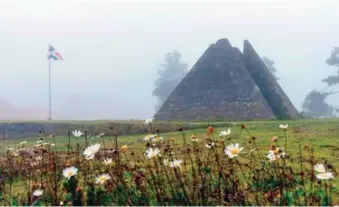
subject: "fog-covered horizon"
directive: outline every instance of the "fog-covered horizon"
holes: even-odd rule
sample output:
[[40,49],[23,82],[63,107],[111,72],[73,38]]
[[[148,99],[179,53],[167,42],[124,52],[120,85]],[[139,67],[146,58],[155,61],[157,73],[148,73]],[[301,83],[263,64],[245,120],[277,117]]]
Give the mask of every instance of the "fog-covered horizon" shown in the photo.
[[[191,68],[209,45],[221,38],[228,38],[232,45],[242,50],[243,40],[248,39],[260,56],[265,56],[275,61],[279,83],[299,111],[306,94],[315,88],[319,90],[336,90],[336,86],[329,88],[320,80],[337,71],[326,65],[325,61],[330,55],[332,48],[339,45],[339,1],[274,0],[200,1],[148,1],[81,0],[2,0],[0,4],[0,68],[1,72],[0,91],[0,100],[5,100],[14,105],[16,111],[33,108],[41,114],[37,119],[43,119],[48,116],[48,61],[46,57],[49,41],[64,58],[64,61],[52,62],[52,103],[55,119],[141,119],[153,116],[155,112],[156,99],[152,94],[157,73],[165,53],[176,50],[180,52],[183,59]],[[328,99],[334,106],[339,99],[337,94]]]

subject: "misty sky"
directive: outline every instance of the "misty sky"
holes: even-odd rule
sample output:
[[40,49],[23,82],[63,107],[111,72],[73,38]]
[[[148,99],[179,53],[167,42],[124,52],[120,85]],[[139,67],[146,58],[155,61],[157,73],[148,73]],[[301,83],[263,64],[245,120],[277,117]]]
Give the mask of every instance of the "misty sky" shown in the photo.
[[[108,118],[113,119],[146,118],[154,115],[156,98],[152,96],[153,85],[164,54],[177,49],[182,55],[183,59],[191,67],[211,43],[215,42],[220,38],[228,38],[233,46],[242,48],[243,39],[248,39],[260,55],[269,57],[276,62],[277,74],[281,79],[279,83],[299,110],[306,94],[313,88],[326,89],[326,85],[320,82],[322,78],[335,73],[334,69],[327,66],[325,61],[334,46],[339,46],[339,1],[322,0],[316,1],[309,0],[231,1],[194,1],[162,1],[125,1],[103,0],[0,0],[0,69],[1,73],[0,90],[0,98],[5,99],[19,107],[33,107],[48,108],[48,62],[46,58],[49,41],[64,56],[65,61],[52,63],[53,109],[62,113],[62,118],[73,119],[93,119]],[[334,104],[338,101],[339,97],[331,97],[330,102]]]

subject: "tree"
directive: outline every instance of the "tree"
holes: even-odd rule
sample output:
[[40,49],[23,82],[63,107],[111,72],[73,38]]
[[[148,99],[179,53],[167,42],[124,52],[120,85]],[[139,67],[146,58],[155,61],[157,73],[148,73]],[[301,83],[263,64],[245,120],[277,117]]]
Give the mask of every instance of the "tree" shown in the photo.
[[334,48],[331,53],[331,55],[326,61],[326,63],[330,66],[334,67],[337,71],[336,70],[337,74],[335,75],[331,75],[324,79],[322,81],[326,83],[330,86],[334,85],[339,83],[339,47],[334,47]]
[[164,59],[164,64],[161,65],[161,69],[158,70],[159,77],[158,78],[155,82],[155,87],[153,91],[153,96],[156,96],[158,100],[158,104],[156,106],[156,110],[158,110],[171,94],[175,88],[184,77],[187,74],[188,70],[187,71],[188,66],[187,64],[181,61],[181,55],[178,51],[175,51],[165,54]]
[[263,62],[266,66],[268,70],[269,70],[276,80],[280,80],[280,78],[276,76],[277,69],[276,69],[274,65],[275,63],[274,61],[266,57],[262,57],[262,60]]
[[307,116],[316,117],[335,117],[334,111],[335,112],[339,112],[337,111],[339,110],[325,102],[325,99],[331,95],[338,92],[320,92],[314,89],[310,93],[306,95],[305,99],[302,105],[303,114]]

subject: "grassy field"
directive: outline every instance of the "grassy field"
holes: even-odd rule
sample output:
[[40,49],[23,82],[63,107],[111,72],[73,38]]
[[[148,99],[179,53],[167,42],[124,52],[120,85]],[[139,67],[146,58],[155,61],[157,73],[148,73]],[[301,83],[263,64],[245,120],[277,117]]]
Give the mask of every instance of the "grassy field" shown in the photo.
[[[208,139],[212,139],[219,144],[238,143],[244,147],[244,154],[249,153],[253,148],[253,139],[256,142],[257,150],[263,152],[268,151],[273,144],[272,137],[278,137],[279,147],[285,148],[285,143],[286,139],[286,151],[293,159],[297,159],[301,151],[306,160],[310,149],[314,149],[314,154],[316,163],[327,163],[331,166],[334,173],[339,172],[339,120],[309,120],[287,121],[273,121],[233,122],[222,122],[200,123],[206,126],[200,129],[177,131],[166,133],[158,132],[163,139],[164,144],[169,143],[178,154],[185,149],[184,143],[187,142],[187,146],[191,147],[194,145],[190,141],[193,134],[197,135],[199,142],[199,146],[203,148]],[[77,143],[79,143],[80,153],[85,149],[87,145],[98,143],[108,149],[115,149],[115,137],[106,134],[102,137],[92,136],[75,138],[73,135],[70,137],[59,136],[53,137],[48,137],[41,136],[41,140],[56,144],[52,147],[54,152],[64,153],[68,151],[74,152],[77,148]],[[136,157],[144,157],[146,148],[143,139],[146,134],[127,135],[122,135],[118,137],[118,148],[126,144],[129,150],[125,154],[127,160],[132,160]],[[20,141],[27,141],[26,147],[31,147],[40,139],[35,137],[19,140],[7,140],[6,143],[2,143],[1,148],[2,154],[5,155],[8,147],[15,148]],[[337,187],[333,187],[333,193],[333,203],[339,203],[339,192]],[[223,137],[219,137],[219,132],[230,128],[232,132],[228,138]],[[301,171],[300,164],[296,161],[292,161],[291,164],[296,171]],[[207,135],[206,130],[208,125],[214,126],[214,133]],[[288,124],[288,128],[286,132],[279,128],[279,124]],[[335,186],[339,186],[339,180],[335,177],[331,183]],[[157,127],[157,123],[153,123],[151,130],[156,131]],[[242,129],[242,124],[245,124],[246,129]],[[311,168],[306,162],[305,167]],[[162,149],[164,145],[159,148]]]
[[[299,144],[312,146],[316,149],[318,158],[326,159],[339,165],[339,120],[331,120],[309,120],[287,121],[269,121],[237,122],[221,122],[201,123],[206,126],[200,129],[192,130],[185,130],[185,135],[190,136],[194,133],[198,135],[199,137],[204,138],[207,126],[209,125],[214,126],[217,132],[230,128],[232,131],[232,139],[243,144],[247,142],[247,133],[241,129],[241,123],[245,124],[248,128],[252,135],[258,137],[258,145],[262,148],[269,147],[272,136],[283,136],[282,130],[278,128],[279,124],[289,124],[288,135],[288,147],[293,150]],[[134,135],[122,135],[118,137],[120,145],[127,144],[131,149],[138,150],[142,149],[143,145],[140,144],[146,134],[138,134]],[[1,151],[5,151],[6,148],[10,147],[15,148],[18,143],[22,141],[28,141],[27,146],[32,146],[40,138],[34,137],[36,138],[30,138],[15,140],[6,140],[5,147],[3,141],[1,144]],[[54,138],[47,135],[48,141],[52,143],[55,138],[56,150],[67,150],[68,137],[58,135]],[[159,132],[164,139],[175,138],[178,144],[182,144],[181,132],[175,131],[176,132],[164,133]],[[101,143],[103,139],[98,139],[96,134],[94,135],[89,135],[87,139],[89,144],[94,143]],[[113,137],[106,134],[105,136],[107,148],[113,147]],[[83,135],[79,140],[80,145],[83,149],[85,146],[85,139]],[[76,145],[76,139],[72,134],[70,140],[73,147]],[[157,123],[153,123],[153,130],[157,130]]]

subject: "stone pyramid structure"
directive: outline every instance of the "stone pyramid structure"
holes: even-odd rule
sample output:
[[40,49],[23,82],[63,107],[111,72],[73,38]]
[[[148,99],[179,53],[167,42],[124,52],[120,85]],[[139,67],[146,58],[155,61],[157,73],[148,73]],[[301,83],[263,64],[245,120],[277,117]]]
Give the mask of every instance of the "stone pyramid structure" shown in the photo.
[[249,41],[245,40],[244,43],[243,55],[244,57],[246,67],[260,89],[261,89],[262,93],[271,107],[275,114],[278,119],[286,119],[295,118],[298,116],[298,112],[288,97],[284,92],[274,77],[269,71],[266,66],[261,59],[252,46]]
[[214,44],[210,45],[190,71],[178,85],[168,99],[154,116],[154,120],[172,121],[205,120],[244,120],[267,119],[290,119],[298,116],[298,112],[264,64],[249,42],[245,40],[243,53],[237,48],[232,46],[227,39],[220,39]]

